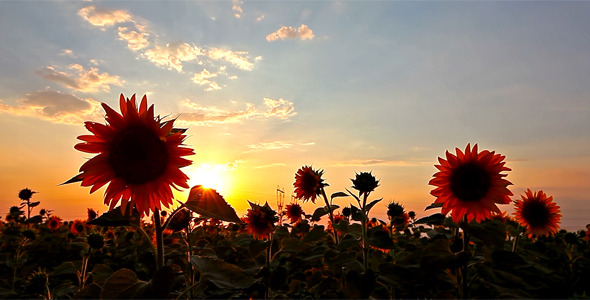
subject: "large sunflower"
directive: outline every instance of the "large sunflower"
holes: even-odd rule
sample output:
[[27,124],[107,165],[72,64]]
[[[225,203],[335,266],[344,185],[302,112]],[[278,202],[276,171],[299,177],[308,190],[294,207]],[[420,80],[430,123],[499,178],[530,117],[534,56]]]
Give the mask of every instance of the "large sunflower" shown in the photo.
[[295,186],[295,198],[299,199],[303,199],[305,201],[310,200],[315,204],[316,197],[321,194],[323,186],[324,187],[328,185],[323,182],[322,176],[324,171],[322,170],[315,170],[310,166],[304,166],[298,170],[295,177],[294,188]]
[[179,168],[191,165],[191,161],[182,157],[194,154],[193,149],[181,147],[186,136],[180,132],[172,129],[174,120],[162,121],[159,116],[155,117],[153,105],[148,108],[146,95],[143,97],[139,107],[136,106],[135,94],[128,100],[121,93],[120,100],[121,115],[103,102],[102,106],[106,112],[106,119],[108,125],[92,122],[85,122],[86,128],[94,134],[77,137],[84,142],[74,145],[77,150],[85,152],[98,154],[82,165],[77,179],[82,180],[81,186],[92,186],[90,194],[109,183],[104,195],[104,201],[111,211],[119,201],[123,212],[128,204],[135,206],[141,215],[147,215],[156,208],[160,209],[162,204],[167,208],[172,202],[173,197],[171,187],[178,189],[178,187],[189,188],[187,182],[188,178]]
[[548,197],[541,189],[537,192],[533,192],[528,188],[521,200],[515,200],[516,211],[514,212],[517,222],[522,226],[527,228],[526,232],[528,236],[536,235],[538,236],[545,235],[549,236],[555,234],[558,230],[561,217],[560,211],[560,207],[553,202],[553,196]]
[[446,152],[446,160],[439,157],[439,165],[434,166],[439,170],[428,183],[437,187],[430,193],[437,198],[434,203],[442,204],[441,213],[445,215],[451,210],[453,222],[459,222],[465,215],[468,222],[474,219],[479,222],[490,217],[492,212],[501,213],[496,204],[508,204],[512,200],[508,197],[513,195],[506,186],[513,184],[502,177],[507,175],[500,172],[512,170],[504,166],[504,156],[497,154],[493,151],[484,150],[478,153],[477,143],[471,148],[469,143],[463,152],[456,147],[456,155]]

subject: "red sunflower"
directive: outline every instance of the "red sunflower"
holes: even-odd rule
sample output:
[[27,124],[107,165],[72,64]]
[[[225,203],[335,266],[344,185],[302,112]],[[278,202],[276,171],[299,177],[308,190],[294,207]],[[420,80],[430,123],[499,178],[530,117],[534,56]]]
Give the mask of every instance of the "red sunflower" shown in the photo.
[[517,222],[522,226],[527,228],[526,233],[530,236],[534,235],[538,236],[545,235],[549,236],[558,232],[561,215],[562,217],[560,207],[553,202],[553,196],[548,197],[542,190],[533,193],[530,189],[527,189],[521,200],[515,200],[516,211],[514,212]]
[[250,202],[251,207],[252,208],[248,209],[245,221],[247,225],[247,230],[253,234],[254,238],[261,239],[268,238],[275,228],[275,224],[278,220],[276,213],[267,203],[263,206],[258,205]]
[[56,231],[57,230],[61,227],[62,223],[62,219],[60,217],[54,216],[50,216],[46,222],[47,227],[52,231]]
[[328,184],[323,183],[323,179],[321,177],[323,174],[323,170],[314,170],[309,166],[304,166],[298,170],[295,177],[294,188],[295,186],[295,197],[298,199],[302,199],[305,201],[310,200],[314,203],[317,196],[321,194],[321,189]]
[[86,226],[84,221],[80,220],[76,220],[72,222],[70,226],[70,230],[73,234],[78,235],[82,234],[84,231]]
[[290,220],[291,223],[294,223],[302,219],[302,216],[304,213],[300,205],[296,203],[294,203],[286,205],[285,209],[286,215]]
[[471,148],[469,143],[463,152],[456,147],[456,155],[446,152],[446,160],[439,157],[439,165],[434,166],[439,170],[428,183],[437,187],[430,193],[437,198],[434,203],[442,205],[441,213],[445,215],[451,210],[453,222],[459,222],[465,215],[468,222],[474,219],[479,222],[490,217],[492,212],[501,213],[496,204],[507,204],[511,201],[509,197],[514,194],[506,187],[513,184],[502,177],[507,176],[501,172],[512,170],[504,166],[504,156],[497,154],[493,151],[484,150],[478,153],[477,143]]
[[162,204],[167,208],[172,203],[173,197],[171,187],[189,188],[187,182],[188,178],[179,168],[191,165],[191,161],[182,157],[194,154],[193,149],[181,147],[186,136],[177,130],[172,129],[174,120],[162,121],[159,116],[155,117],[153,105],[148,108],[146,95],[143,97],[139,106],[136,105],[135,94],[128,100],[121,93],[120,100],[120,114],[104,103],[102,105],[106,112],[106,119],[108,125],[92,122],[85,122],[86,128],[94,134],[77,137],[84,142],[74,145],[77,150],[85,152],[98,154],[80,167],[80,173],[76,178],[82,181],[82,186],[92,186],[90,194],[109,183],[104,195],[104,202],[112,210],[121,201],[121,211],[125,211],[128,204],[135,206],[141,215],[147,215],[156,208],[160,209]]

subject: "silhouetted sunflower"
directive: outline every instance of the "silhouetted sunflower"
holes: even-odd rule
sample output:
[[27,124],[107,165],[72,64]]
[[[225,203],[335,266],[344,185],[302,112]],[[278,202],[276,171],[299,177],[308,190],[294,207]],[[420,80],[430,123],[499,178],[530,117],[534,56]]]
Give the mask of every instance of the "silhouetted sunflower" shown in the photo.
[[175,213],[168,225],[169,228],[174,231],[180,231],[188,227],[192,219],[191,212],[187,209],[184,208]]
[[353,185],[352,187],[360,192],[361,196],[363,194],[367,194],[375,190],[379,185],[379,180],[376,180],[375,176],[372,175],[371,172],[361,172],[360,174],[356,174],[355,179],[351,179]]
[[46,222],[47,227],[52,231],[55,231],[59,229],[62,224],[62,221],[60,217],[56,216],[50,216]]
[[302,199],[305,201],[310,200],[315,204],[316,197],[321,194],[321,189],[328,184],[323,183],[322,177],[324,170],[314,170],[309,166],[304,166],[298,170],[295,177],[294,188],[295,186],[295,197],[298,199]]
[[173,120],[163,122],[159,116],[155,117],[153,105],[148,108],[146,95],[143,97],[139,107],[136,106],[135,94],[127,101],[121,93],[120,100],[121,115],[104,103],[102,105],[106,112],[106,119],[108,125],[92,122],[85,122],[85,126],[94,135],[82,135],[77,138],[85,142],[74,145],[77,150],[89,153],[99,154],[82,165],[80,169],[81,173],[76,178],[82,180],[82,186],[92,186],[90,194],[109,183],[104,195],[104,202],[109,206],[109,210],[113,209],[120,200],[121,209],[124,213],[128,204],[135,206],[142,216],[148,215],[150,211],[161,208],[162,203],[167,208],[172,202],[173,198],[171,186],[178,189],[178,187],[189,188],[187,182],[188,178],[179,168],[191,165],[191,161],[182,157],[194,154],[193,149],[181,147],[186,136],[179,131],[173,129]]
[[257,239],[261,239],[268,238],[270,233],[274,232],[275,224],[278,220],[276,213],[267,203],[263,206],[258,205],[256,204],[250,203],[251,207],[252,208],[248,209],[245,221],[247,225],[247,230]]
[[37,192],[31,190],[27,188],[26,188],[19,191],[19,198],[22,200],[30,200],[30,199],[34,193],[36,193]]
[[303,211],[300,205],[296,203],[294,203],[286,205],[285,209],[286,215],[290,220],[291,223],[294,223],[302,219]]
[[553,196],[548,197],[542,190],[534,193],[528,188],[522,196],[522,200],[515,200],[516,211],[514,213],[517,222],[522,226],[527,228],[526,233],[529,236],[535,235],[538,236],[545,235],[549,236],[558,232],[561,215],[560,207],[553,202]]
[[84,232],[85,228],[85,225],[84,221],[80,220],[74,220],[70,226],[70,230],[73,234],[78,235]]
[[502,177],[507,175],[500,172],[512,170],[504,166],[504,156],[485,150],[478,152],[477,143],[471,148],[469,143],[463,152],[456,147],[456,156],[446,151],[446,159],[438,158],[440,165],[434,165],[439,170],[428,183],[437,187],[430,193],[437,198],[434,203],[442,204],[441,214],[445,215],[451,210],[453,222],[459,222],[465,215],[468,222],[474,219],[479,222],[490,217],[492,212],[501,213],[496,204],[507,204],[511,201],[509,196],[513,195],[507,186],[513,184]]

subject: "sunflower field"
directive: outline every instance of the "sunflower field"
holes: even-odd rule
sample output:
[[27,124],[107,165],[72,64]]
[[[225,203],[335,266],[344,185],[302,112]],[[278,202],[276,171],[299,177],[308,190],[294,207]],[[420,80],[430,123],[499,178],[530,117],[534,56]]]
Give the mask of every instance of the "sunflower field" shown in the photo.
[[[505,166],[505,156],[470,145],[438,158],[437,172],[430,181],[434,202],[424,209],[432,214],[419,218],[400,203],[385,203],[370,196],[382,183],[369,171],[355,174],[351,187],[328,195],[323,170],[304,165],[295,172],[294,202],[284,204],[284,197],[277,196],[276,204],[253,204],[241,218],[216,190],[198,185],[191,187],[187,201],[174,201],[170,187],[188,188],[188,178],[180,169],[192,163],[184,157],[195,153],[183,145],[185,129],[173,128],[174,120],[162,121],[144,95],[138,107],[134,97],[128,99],[120,95],[120,114],[104,103],[107,125],[86,121],[85,126],[93,134],[78,136],[82,142],[74,146],[78,150],[95,155],[80,167],[80,173],[63,184],[79,183],[94,192],[105,185],[104,199],[109,209],[100,216],[91,207],[85,220],[64,221],[50,210],[38,209],[40,202],[33,199],[36,192],[26,188],[17,193],[21,203],[12,207],[0,225],[0,298],[21,299],[189,299],[198,298],[283,299],[318,298],[342,299],[453,298],[588,298],[590,294],[590,231],[571,232],[560,230],[561,210],[552,197],[541,190],[527,190],[517,200],[508,188],[512,183],[505,178],[511,169]],[[386,205],[387,221],[371,217],[371,209]],[[310,201],[318,206],[312,212],[304,212],[298,201]],[[514,205],[514,214],[508,215],[496,205]]]

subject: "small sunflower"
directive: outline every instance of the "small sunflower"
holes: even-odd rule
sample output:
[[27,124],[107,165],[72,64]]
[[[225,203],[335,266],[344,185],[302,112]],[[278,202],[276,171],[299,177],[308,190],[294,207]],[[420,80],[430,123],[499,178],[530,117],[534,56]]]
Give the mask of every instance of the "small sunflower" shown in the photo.
[[290,220],[291,223],[294,223],[302,219],[302,216],[304,213],[300,205],[296,203],[294,203],[286,205],[285,209],[286,215]]
[[61,227],[62,223],[62,219],[60,217],[56,216],[50,216],[46,222],[47,227],[52,231],[56,231],[57,230]]
[[263,206],[258,205],[250,202],[251,207],[252,208],[248,209],[245,221],[247,225],[247,230],[257,239],[261,239],[268,238],[270,234],[274,231],[275,224],[278,220],[276,213],[267,203]]
[[428,183],[436,187],[430,193],[437,198],[434,203],[442,204],[441,214],[445,215],[452,210],[452,221],[459,222],[465,215],[468,222],[475,220],[479,222],[490,217],[493,212],[497,213],[501,212],[495,204],[507,204],[511,201],[509,197],[514,194],[506,187],[512,183],[504,179],[503,171],[510,171],[510,168],[505,167],[504,156],[485,150],[478,152],[477,143],[472,148],[469,143],[463,152],[456,147],[456,155],[446,152],[446,160],[439,157],[439,165],[434,166],[439,170]]
[[295,177],[294,188],[295,186],[295,197],[298,199],[303,199],[304,201],[311,200],[314,204],[316,199],[317,195],[320,195],[323,187],[327,186],[327,185],[321,177],[324,171],[322,170],[315,170],[309,166],[304,166],[298,170]]
[[82,135],[77,138],[84,142],[74,145],[76,149],[83,152],[98,154],[80,167],[80,174],[68,182],[82,180],[81,186],[91,186],[90,193],[94,192],[108,183],[104,196],[104,202],[112,210],[121,201],[121,211],[125,213],[127,204],[135,206],[142,216],[148,215],[150,211],[161,208],[162,203],[167,208],[172,202],[173,198],[171,186],[178,189],[178,187],[189,188],[187,183],[188,177],[179,169],[191,165],[191,161],[182,157],[194,154],[193,149],[181,147],[186,136],[173,128],[174,120],[162,121],[159,116],[155,117],[153,104],[148,108],[146,95],[143,97],[139,106],[136,105],[135,95],[126,100],[121,93],[120,98],[120,114],[104,103],[102,105],[106,112],[106,120],[108,125],[92,122],[85,122],[86,127],[93,135]]
[[36,192],[31,190],[27,188],[23,189],[19,192],[19,197],[20,199],[25,201],[30,200],[34,193],[36,193]]
[[379,185],[379,180],[376,180],[375,176],[370,172],[362,172],[358,174],[356,174],[355,179],[351,179],[353,185],[352,187],[360,192],[361,196],[363,194],[368,194],[375,190]]
[[84,221],[80,220],[74,220],[70,226],[70,230],[73,234],[78,235],[84,233],[85,227],[86,226]]
[[187,209],[184,208],[175,213],[168,225],[169,228],[174,231],[180,231],[188,227],[192,219],[191,212]]
[[98,214],[95,210],[91,208],[87,208],[87,214],[88,218],[87,219],[88,221],[92,221],[92,220],[96,219],[96,218]]
[[533,192],[528,188],[521,200],[515,200],[516,211],[514,212],[517,222],[522,226],[527,228],[526,232],[529,237],[534,235],[538,236],[545,235],[550,236],[558,232],[561,215],[562,217],[560,207],[553,202],[553,196],[548,197],[541,189],[537,192]]

